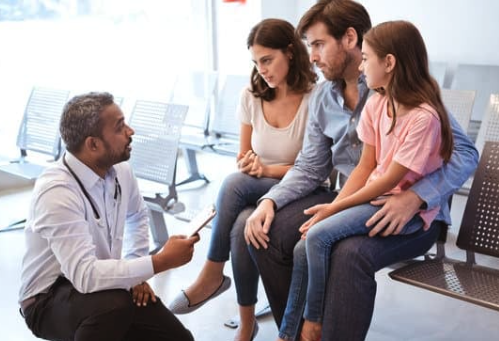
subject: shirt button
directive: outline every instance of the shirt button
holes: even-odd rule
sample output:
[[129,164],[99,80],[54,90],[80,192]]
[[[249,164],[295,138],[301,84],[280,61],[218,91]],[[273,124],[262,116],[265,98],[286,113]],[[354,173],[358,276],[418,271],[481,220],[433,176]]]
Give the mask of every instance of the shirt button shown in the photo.
[[352,145],[355,149],[357,147],[357,143],[353,143]]
[[354,118],[352,118],[351,121],[353,123],[355,123],[356,119]]

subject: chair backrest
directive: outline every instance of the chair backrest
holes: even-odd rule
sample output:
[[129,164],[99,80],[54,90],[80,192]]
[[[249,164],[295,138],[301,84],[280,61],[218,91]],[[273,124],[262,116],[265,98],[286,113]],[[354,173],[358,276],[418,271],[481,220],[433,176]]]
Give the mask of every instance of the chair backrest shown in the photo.
[[473,65],[459,64],[456,69],[451,88],[453,89],[466,90],[475,90],[476,94],[474,107],[471,120],[480,120],[482,119],[486,109],[490,95],[494,93],[499,93],[499,66],[485,65]]
[[430,73],[435,79],[442,89],[443,85],[444,87],[445,74],[446,76],[447,63],[443,62],[431,62],[429,63]]
[[226,136],[234,138],[238,137],[240,133],[240,120],[237,114],[237,108],[240,100],[240,96],[244,88],[249,85],[249,77],[241,75],[228,75],[226,77],[222,91],[218,95],[218,99],[212,121],[210,124],[210,132],[218,136]]
[[34,87],[29,98],[18,134],[17,139],[17,145],[21,150],[21,154],[25,157],[28,150],[50,155],[56,160],[60,155],[60,145],[59,122],[65,104],[69,95],[69,91],[52,89],[39,87]]
[[135,130],[135,135],[132,136],[133,142],[130,162],[136,176],[140,178],[169,185],[173,183],[174,179],[178,146],[181,130],[188,108],[187,106],[148,101],[137,100],[130,116],[129,125]]
[[124,99],[123,97],[119,97],[113,96],[114,98],[114,103],[119,106],[121,107],[123,103]]
[[477,135],[476,146],[479,152],[481,152],[484,146],[486,141],[492,141],[499,142],[499,94],[492,94],[489,98],[489,102],[481,125]]
[[463,90],[441,89],[442,100],[445,106],[454,116],[465,132],[468,130],[469,125],[473,107],[475,96],[475,91],[469,90]]
[[201,129],[207,133],[212,102],[217,84],[218,76],[217,72],[204,73],[206,72],[193,72],[185,75],[179,75],[176,80],[169,102],[182,105],[187,105],[189,108],[184,124],[186,126]]
[[486,142],[481,157],[468,198],[464,213],[462,222],[457,241],[457,246],[462,249],[469,251],[476,252],[492,256],[499,257],[499,148],[499,142]]

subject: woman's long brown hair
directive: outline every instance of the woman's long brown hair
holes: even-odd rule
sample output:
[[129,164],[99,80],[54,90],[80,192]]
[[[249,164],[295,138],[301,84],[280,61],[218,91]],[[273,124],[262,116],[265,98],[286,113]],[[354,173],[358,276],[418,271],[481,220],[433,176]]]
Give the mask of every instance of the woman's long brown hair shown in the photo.
[[[265,19],[253,27],[247,39],[247,45],[248,49],[255,44],[268,48],[281,50],[284,53],[290,52],[293,57],[290,63],[287,78],[287,83],[290,88],[298,93],[306,93],[310,91],[317,79],[317,76],[313,69],[313,65],[309,62],[309,56],[306,47],[301,39],[295,31],[294,27],[289,22],[279,19]],[[269,87],[256,68],[252,67],[251,82],[252,92],[255,97],[259,97],[266,101],[271,101],[276,97],[275,89]]]

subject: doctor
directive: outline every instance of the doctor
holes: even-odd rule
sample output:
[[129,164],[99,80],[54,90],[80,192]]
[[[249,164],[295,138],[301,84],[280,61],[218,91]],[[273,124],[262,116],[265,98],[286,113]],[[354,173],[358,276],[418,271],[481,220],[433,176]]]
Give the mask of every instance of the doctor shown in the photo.
[[156,274],[183,265],[191,260],[195,243],[200,237],[172,236],[158,254],[149,257],[148,220],[147,211],[129,164],[124,162],[130,158],[133,130],[125,123],[122,111],[113,101],[113,95],[106,93],[90,93],[72,98],[65,106],[60,123],[60,132],[68,150],[60,161],[42,174],[35,185],[25,232],[26,253],[23,259],[19,300],[22,314],[28,326],[37,337],[54,340],[193,340],[192,335],[163,304],[146,281]]

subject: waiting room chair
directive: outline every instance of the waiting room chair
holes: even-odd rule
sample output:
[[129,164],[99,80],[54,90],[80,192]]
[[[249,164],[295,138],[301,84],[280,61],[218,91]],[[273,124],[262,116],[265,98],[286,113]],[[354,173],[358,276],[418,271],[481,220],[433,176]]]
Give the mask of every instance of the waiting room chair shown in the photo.
[[494,268],[476,264],[475,253],[499,258],[499,209],[499,147],[499,142],[486,142],[467,202],[457,240],[456,245],[466,252],[466,262],[446,257],[438,257],[434,259],[416,260],[409,264],[390,273],[392,279],[400,281],[455,298],[493,309],[499,310],[499,270]]
[[215,90],[217,86],[218,76],[216,72],[207,73],[203,72],[194,72],[186,75],[180,75],[175,83],[170,102],[175,104],[188,105],[189,109],[182,129],[182,133],[180,141],[180,146],[184,155],[189,177],[177,184],[178,186],[184,184],[199,180],[209,183],[209,180],[204,175],[199,172],[195,151],[202,149],[208,143],[207,140],[209,134],[208,129]]
[[[40,87],[34,87],[28,100],[17,138],[17,146],[20,150],[20,158],[13,160],[0,166],[1,171],[29,180],[35,180],[47,166],[47,161],[54,161],[58,159],[61,154],[61,141],[59,133],[59,123],[61,115],[70,91],[52,89]],[[28,158],[28,152],[33,152],[43,157],[49,157],[49,160],[45,160],[41,162],[37,162],[32,158]]]
[[[480,126],[475,144],[478,151],[481,154],[486,141],[499,141],[499,94],[492,94],[489,98],[489,102],[486,109],[482,122]],[[471,187],[473,179],[471,176],[463,186],[460,192],[467,193]]]
[[237,109],[243,89],[249,85],[249,77],[245,75],[228,75],[225,79],[224,85],[222,90],[219,94],[210,128],[210,134],[214,137],[210,147],[215,152],[222,155],[236,156],[239,152],[240,119],[237,114]]
[[478,134],[476,144],[477,149],[481,153],[486,141],[492,141],[499,142],[499,93],[489,95],[489,100],[487,106]]
[[487,107],[490,95],[494,93],[499,93],[499,65],[477,65],[461,64],[457,66],[452,83],[451,89],[466,90],[475,90],[476,92],[474,107],[471,119],[478,121],[482,120],[482,119]]
[[447,63],[443,62],[431,62],[429,63],[430,73],[435,79],[442,89],[444,86],[444,84],[447,67]]
[[151,218],[151,231],[156,248],[153,253],[158,251],[168,239],[168,232],[164,221],[163,212],[175,213],[184,209],[183,205],[179,202],[175,184],[175,178],[177,155],[181,131],[188,108],[187,106],[148,101],[137,100],[130,116],[129,125],[135,130],[132,146],[133,150],[131,155],[130,162],[135,174],[139,178],[166,185],[168,192],[165,196],[161,192],[155,193],[155,197],[143,196],[150,210]]
[[445,89],[441,89],[442,100],[445,106],[453,115],[466,133],[469,127],[475,96],[475,91],[469,90],[461,90]]

